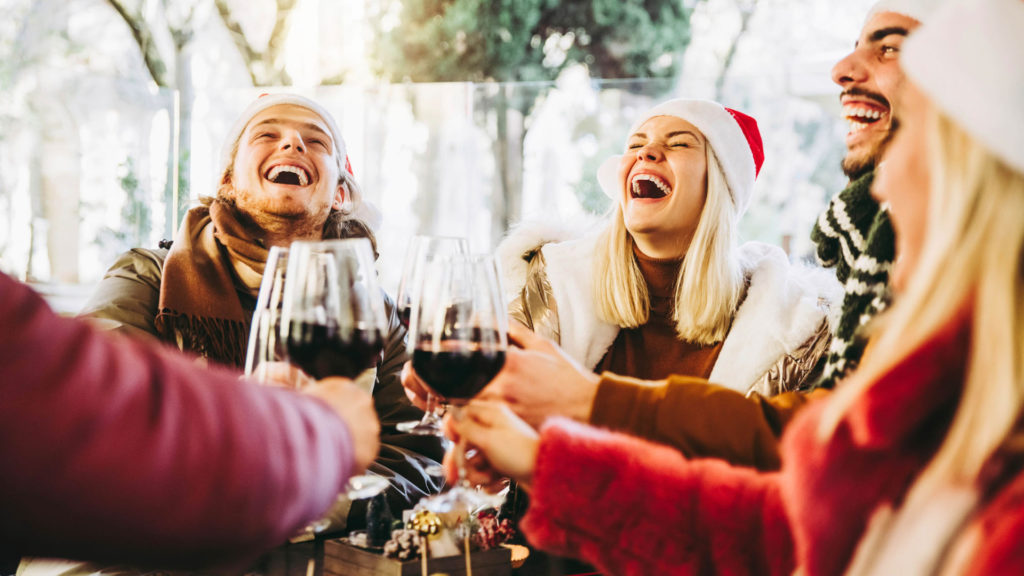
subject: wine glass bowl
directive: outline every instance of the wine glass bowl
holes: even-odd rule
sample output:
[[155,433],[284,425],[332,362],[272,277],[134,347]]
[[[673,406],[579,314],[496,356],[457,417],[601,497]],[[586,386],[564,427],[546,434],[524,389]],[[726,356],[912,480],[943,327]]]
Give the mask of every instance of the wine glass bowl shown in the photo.
[[254,313],[252,318],[244,371],[245,375],[250,377],[263,384],[269,383],[268,367],[274,364],[287,362],[287,349],[281,338],[281,312],[289,249],[275,246],[270,248],[265,265]]
[[[460,237],[432,236],[418,235],[413,238],[408,247],[396,296],[397,313],[402,324],[408,329],[410,320],[414,294],[422,281],[425,264],[439,258],[457,254],[465,254],[469,253],[467,240]],[[422,419],[418,421],[399,422],[396,427],[399,431],[420,435],[444,436],[441,426],[442,405],[434,394],[428,394],[426,401],[427,406]]]
[[368,240],[361,238],[312,242],[296,242],[292,244],[282,316],[282,337],[287,349],[289,361],[298,366],[310,376],[318,380],[330,376],[341,376],[354,379],[367,370],[375,367],[380,359],[387,330],[383,294],[377,282],[371,246]]

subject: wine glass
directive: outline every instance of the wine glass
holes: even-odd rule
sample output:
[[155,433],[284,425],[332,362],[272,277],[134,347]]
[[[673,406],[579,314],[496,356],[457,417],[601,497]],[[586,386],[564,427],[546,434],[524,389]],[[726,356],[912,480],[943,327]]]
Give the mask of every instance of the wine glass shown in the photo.
[[[413,367],[417,374],[434,393],[448,403],[455,418],[460,419],[462,406],[477,394],[503,368],[507,346],[507,320],[495,259],[485,255],[454,255],[425,262],[422,280],[413,299],[409,343]],[[500,504],[501,496],[488,495],[471,488],[465,474],[465,446],[461,443],[453,448],[458,472],[457,484],[446,493],[428,500],[425,505],[436,512],[469,511]]]
[[[431,236],[419,235],[413,238],[408,247],[396,296],[396,302],[399,317],[403,325],[408,329],[411,312],[413,294],[418,283],[422,281],[424,263],[438,258],[456,254],[465,254],[469,252],[467,240],[457,237]],[[441,425],[441,407],[436,395],[427,393],[427,407],[421,420],[398,423],[396,427],[399,431],[420,435],[444,436]]]
[[245,365],[245,375],[263,384],[268,384],[272,379],[269,371],[276,367],[285,368],[287,360],[287,352],[285,344],[281,338],[281,311],[283,300],[285,274],[288,263],[288,248],[275,246],[270,248],[266,262],[254,313],[252,318]]
[[[332,376],[348,377],[371,393],[388,328],[383,292],[378,284],[371,244],[366,238],[310,242],[298,241],[291,245],[282,299],[279,333],[287,353],[288,361],[316,380]],[[351,500],[373,496],[388,487],[387,479],[370,474],[352,476],[343,495]]]
[[374,369],[380,360],[388,327],[385,311],[383,293],[378,284],[371,245],[365,238],[310,242],[298,241],[291,245],[287,275],[289,279],[285,284],[281,331],[290,361],[316,380],[332,376],[341,376],[359,381],[366,371]]

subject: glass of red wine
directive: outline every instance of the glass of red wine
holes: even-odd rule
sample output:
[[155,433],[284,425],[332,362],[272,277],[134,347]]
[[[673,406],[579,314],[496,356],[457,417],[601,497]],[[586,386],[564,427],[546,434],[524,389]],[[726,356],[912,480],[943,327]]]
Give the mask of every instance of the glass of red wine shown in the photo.
[[355,379],[379,363],[387,328],[383,294],[377,280],[371,245],[366,238],[311,242],[296,241],[291,245],[282,316],[282,333],[290,361],[316,380],[331,376],[340,376]]
[[[280,338],[285,344],[288,361],[316,380],[332,376],[349,377],[371,394],[388,329],[383,292],[378,283],[371,243],[364,238],[310,242],[298,240],[290,246],[282,303]],[[351,499],[366,498],[384,490],[388,484],[385,478],[372,475],[360,475],[350,478],[345,496]]]
[[[414,294],[410,327],[409,345],[414,370],[433,393],[450,405],[454,418],[461,418],[461,408],[491,381],[504,365],[507,346],[507,318],[495,260],[492,256],[470,255],[455,255],[427,261],[423,266],[423,277]],[[500,504],[501,497],[485,494],[471,488],[466,478],[464,446],[458,445],[454,447],[459,480],[451,490],[426,502],[427,507],[437,512],[470,511]]]
[[[469,252],[467,239],[459,237],[417,235],[413,238],[408,247],[396,296],[399,318],[408,330],[411,313],[413,294],[422,281],[424,264],[436,259],[458,254],[465,254]],[[427,408],[422,419],[418,421],[399,422],[396,428],[400,431],[420,435],[444,436],[441,425],[442,407],[435,394],[427,394]]]

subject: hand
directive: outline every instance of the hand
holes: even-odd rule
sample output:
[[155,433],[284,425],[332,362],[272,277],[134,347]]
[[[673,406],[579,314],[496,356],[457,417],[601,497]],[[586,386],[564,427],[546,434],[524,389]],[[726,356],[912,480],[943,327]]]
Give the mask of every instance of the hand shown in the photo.
[[425,411],[429,410],[428,402],[428,398],[430,394],[429,390],[425,383],[419,378],[412,367],[411,360],[403,366],[401,374],[401,380],[406,395],[413,404],[418,408]]
[[316,382],[297,367],[287,362],[261,362],[253,372],[251,378],[264,385],[274,386],[293,389],[300,389]]
[[[492,485],[507,476],[526,486],[532,481],[539,447],[539,436],[537,432],[517,416],[504,403],[474,400],[462,408],[458,420],[450,414],[445,418],[446,433],[455,443],[464,442],[469,447],[474,448],[480,453],[467,462],[467,478],[471,484]],[[453,459],[445,458],[446,473],[450,482],[455,481],[456,475]]]
[[380,426],[371,396],[366,392],[353,384],[350,379],[338,377],[330,377],[300,389],[302,393],[321,399],[345,421],[352,437],[356,463],[356,469],[353,473],[361,473],[376,458],[379,448]]
[[585,422],[589,420],[600,379],[598,375],[591,372],[565,354],[555,343],[534,333],[517,322],[510,322],[509,331],[510,342],[519,348],[509,347],[504,367],[478,396],[478,398],[505,402],[520,417],[536,429],[550,416],[559,415]]

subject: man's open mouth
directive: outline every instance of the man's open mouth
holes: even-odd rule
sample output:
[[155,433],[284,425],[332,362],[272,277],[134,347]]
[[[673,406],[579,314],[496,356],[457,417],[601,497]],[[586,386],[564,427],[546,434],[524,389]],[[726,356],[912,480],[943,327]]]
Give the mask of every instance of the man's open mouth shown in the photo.
[[273,183],[289,185],[304,186],[308,185],[310,180],[309,174],[301,167],[289,165],[278,165],[273,167],[265,174],[265,178]]
[[844,106],[844,116],[849,124],[850,128],[850,133],[856,133],[861,131],[873,124],[888,117],[889,111],[857,104]]
[[656,176],[649,174],[639,174],[632,179],[631,188],[631,198],[662,198],[671,194],[671,187],[662,179]]

